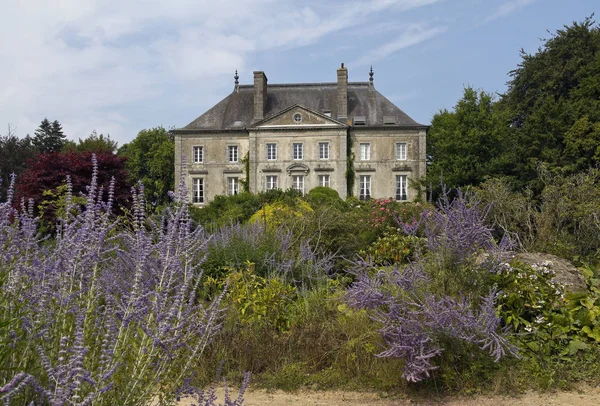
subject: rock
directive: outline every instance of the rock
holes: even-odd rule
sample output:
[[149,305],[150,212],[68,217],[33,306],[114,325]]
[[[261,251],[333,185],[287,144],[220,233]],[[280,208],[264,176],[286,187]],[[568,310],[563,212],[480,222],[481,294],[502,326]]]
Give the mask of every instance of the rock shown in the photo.
[[550,254],[540,253],[518,253],[515,258],[516,259],[528,265],[536,264],[541,265],[546,264],[556,275],[554,280],[564,285],[566,289],[572,292],[587,290],[587,285],[584,277],[581,272],[571,263],[567,260]]

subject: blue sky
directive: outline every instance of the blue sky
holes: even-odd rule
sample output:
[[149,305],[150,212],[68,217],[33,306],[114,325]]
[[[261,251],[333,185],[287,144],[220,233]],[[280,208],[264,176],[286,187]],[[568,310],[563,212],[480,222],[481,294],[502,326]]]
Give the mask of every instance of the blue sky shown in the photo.
[[376,88],[418,122],[428,124],[435,113],[444,108],[451,109],[461,96],[464,86],[469,85],[491,92],[504,93],[509,72],[518,66],[520,48],[534,54],[551,32],[600,10],[598,0],[342,0],[312,1],[272,0],[152,0],[138,1],[108,0],[40,0],[6,1],[2,4],[3,21],[0,28],[0,134],[6,134],[8,125],[21,137],[34,131],[44,117],[61,122],[69,139],[84,138],[93,131],[110,135],[121,145],[132,140],[139,130],[156,126],[183,127],[232,91],[234,70],[238,69],[241,83],[251,83],[253,70],[264,70],[270,83],[335,82],[337,68],[342,61],[349,68],[349,81],[368,81],[369,66],[373,65]]

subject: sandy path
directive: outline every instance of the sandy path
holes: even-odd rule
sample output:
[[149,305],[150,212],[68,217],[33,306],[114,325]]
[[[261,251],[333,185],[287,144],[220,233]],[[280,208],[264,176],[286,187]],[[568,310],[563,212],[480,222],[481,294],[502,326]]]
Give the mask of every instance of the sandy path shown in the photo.
[[[546,406],[551,405],[600,406],[600,387],[581,386],[578,390],[567,392],[555,392],[541,393],[529,392],[517,397],[493,396],[479,396],[463,398],[419,399],[382,399],[378,394],[370,393],[331,391],[302,391],[294,393],[279,391],[269,392],[261,390],[253,390],[248,392],[245,397],[246,406],[331,406],[337,405],[348,406],[364,406],[369,405],[382,406],[435,405],[460,406],[498,406],[502,405],[511,406]],[[188,406],[192,404],[189,399],[182,399],[178,406]],[[219,395],[219,400],[222,400],[222,391]]]

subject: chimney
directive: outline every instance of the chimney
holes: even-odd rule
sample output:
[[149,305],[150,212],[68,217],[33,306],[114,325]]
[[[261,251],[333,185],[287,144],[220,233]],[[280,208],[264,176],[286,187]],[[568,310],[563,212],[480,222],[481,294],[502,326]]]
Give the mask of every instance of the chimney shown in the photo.
[[265,109],[267,101],[267,78],[263,71],[254,71],[254,121],[262,120],[264,117]]
[[337,119],[344,122],[347,118],[348,112],[348,96],[347,92],[348,78],[348,73],[347,68],[344,67],[344,63],[342,63],[340,68],[337,71]]

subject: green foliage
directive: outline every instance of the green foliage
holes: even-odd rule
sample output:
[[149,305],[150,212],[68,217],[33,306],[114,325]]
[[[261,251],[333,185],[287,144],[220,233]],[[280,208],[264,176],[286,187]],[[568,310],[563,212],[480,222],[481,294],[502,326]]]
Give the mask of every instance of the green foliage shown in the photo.
[[270,228],[274,230],[283,226],[297,230],[301,230],[310,219],[310,216],[313,211],[309,204],[300,198],[288,202],[278,201],[264,205],[250,218],[250,222],[261,222],[265,224]]
[[352,197],[354,188],[355,180],[355,171],[354,166],[355,156],[353,152],[352,153],[352,148],[353,144],[352,137],[347,137],[347,168],[346,172],[347,190],[347,197]]
[[296,288],[276,275],[268,277],[261,277],[254,272],[254,264],[246,261],[244,269],[228,274],[228,291],[226,301],[231,307],[230,316],[236,318],[234,319],[255,329],[270,328],[280,331],[288,331],[291,325],[290,308],[296,297]]
[[174,190],[174,142],[172,136],[162,127],[141,130],[131,143],[123,145],[119,150],[119,154],[128,158],[126,166],[131,182],[142,181],[146,198],[152,210],[156,210],[169,202],[168,192]]
[[427,184],[436,188],[437,194],[441,183],[453,188],[479,184],[483,181],[485,176],[494,172],[497,159],[500,153],[500,135],[497,129],[499,125],[497,118],[493,113],[493,98],[491,94],[468,87],[464,91],[463,97],[457,103],[452,112],[443,110],[434,115],[427,139],[427,153],[432,163],[427,170]]
[[236,195],[228,196],[218,195],[204,207],[190,206],[190,213],[194,221],[206,228],[211,229],[216,229],[226,225],[246,222],[260,208],[261,202],[260,196],[252,193],[243,192]]
[[26,162],[37,155],[37,149],[33,144],[33,140],[28,136],[21,139],[16,136],[9,125],[6,135],[0,135],[0,199],[5,198],[6,192],[10,183],[10,175],[13,173],[19,176],[26,168]]
[[522,248],[550,253],[579,262],[586,261],[597,263],[600,259],[600,242],[597,237],[600,230],[600,170],[593,169],[567,176],[556,176],[543,166],[539,166],[539,174],[544,186],[536,200],[532,190],[513,191],[506,178],[489,179],[475,191],[483,203],[492,205],[488,219],[494,227],[498,238],[506,234]]
[[249,153],[245,153],[247,154],[242,158],[240,162],[244,165],[244,168],[245,178],[241,179],[240,182],[242,187],[242,191],[245,192],[249,192],[250,190],[249,184],[251,183],[249,182],[250,176],[250,166]]
[[110,135],[105,136],[102,134],[97,134],[95,130],[86,138],[82,140],[80,137],[78,143],[71,141],[66,141],[62,149],[63,152],[72,151],[95,152],[116,153],[117,149],[118,143],[110,138]]
[[598,281],[592,277],[592,272],[587,273],[590,290],[576,293],[566,292],[563,286],[554,281],[554,273],[546,263],[530,266],[518,262],[504,265],[494,279],[499,288],[498,303],[500,314],[505,323],[511,327],[517,340],[527,356],[537,358],[537,363],[548,363],[553,359],[566,360],[580,351],[584,351],[600,343],[600,291]]
[[377,265],[390,265],[400,263],[408,263],[408,261],[414,259],[416,254],[420,254],[425,251],[426,239],[415,236],[406,236],[399,229],[385,231],[381,236],[364,251],[360,252],[360,256],[367,257]]
[[324,206],[336,207],[341,209],[345,209],[345,203],[340,197],[338,192],[332,188],[319,186],[314,188],[310,190],[307,196],[307,201],[313,209],[317,207]]
[[66,135],[64,135],[61,124],[57,120],[50,122],[46,117],[35,131],[35,135],[33,139],[33,143],[40,153],[57,152],[61,150],[66,140]]
[[[86,204],[86,197],[80,196],[68,196],[68,186],[64,182],[54,190],[47,190],[42,193],[43,199],[38,206],[41,233],[46,234],[56,228],[54,222],[60,219],[66,220],[67,216],[67,196],[69,197],[71,208],[70,214],[75,214],[78,212],[78,208]],[[46,219],[52,219],[51,223]]]
[[[600,27],[589,17],[580,23],[576,22],[555,32],[534,55],[522,52],[522,62],[511,73],[508,92],[503,97],[500,107],[507,115],[508,123],[513,129],[504,140],[507,159],[513,166],[512,175],[522,183],[533,182],[536,176],[536,161],[546,162],[551,170],[561,169],[568,171],[582,169],[593,163],[593,152],[597,144],[596,137],[591,130],[600,119]],[[572,162],[573,154],[582,147],[587,155]],[[574,143],[573,136],[585,134],[587,139]]]

